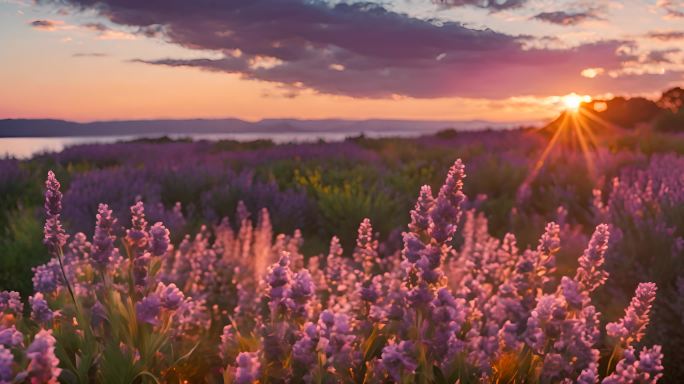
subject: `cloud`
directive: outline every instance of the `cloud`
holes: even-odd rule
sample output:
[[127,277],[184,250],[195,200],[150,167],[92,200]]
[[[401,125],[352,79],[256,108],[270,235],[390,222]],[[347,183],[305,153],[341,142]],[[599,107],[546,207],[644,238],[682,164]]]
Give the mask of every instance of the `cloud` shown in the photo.
[[[331,3],[319,0],[236,0],[230,1],[198,0],[191,2],[176,0],[148,0],[143,2],[124,0],[43,0],[59,5],[67,2],[77,9],[95,11],[112,23],[191,49],[209,53],[207,58],[189,59],[168,58],[135,60],[143,63],[176,67],[192,67],[203,70],[237,74],[246,79],[271,82],[286,89],[310,89],[323,93],[369,98],[405,96],[418,98],[459,97],[504,98],[520,94],[533,95],[564,94],[571,90],[588,93],[598,82],[580,75],[585,68],[604,68],[606,72],[620,69],[624,62],[634,59],[621,49],[628,41],[603,41],[567,48],[529,47],[528,36],[515,36],[484,29],[471,29],[457,22],[426,20],[391,11],[375,3]],[[450,1],[452,4],[509,7],[523,2]],[[653,81],[647,89],[657,89],[662,85]],[[599,91],[620,92],[618,87]]]
[[650,52],[646,55],[642,61],[644,63],[653,64],[674,63],[670,56],[673,54],[678,53],[682,50],[675,48],[670,49],[656,50]]
[[97,58],[110,56],[108,54],[99,52],[77,52],[72,54],[72,57],[77,58]]
[[536,15],[532,18],[542,21],[554,24],[569,26],[576,25],[588,20],[596,20],[601,18],[592,10],[587,11],[577,12],[558,11],[550,12],[543,12]]
[[675,19],[684,18],[684,1],[680,0],[658,0],[656,5],[661,8],[665,11],[665,19]]
[[29,22],[29,25],[35,29],[48,31],[52,31],[56,30],[60,28],[64,25],[64,22],[56,20],[40,19]]
[[96,32],[99,39],[106,40],[132,40],[136,39],[136,36],[130,33],[125,32],[112,29],[102,23],[86,23],[81,26],[92,31]]
[[433,0],[434,3],[447,7],[457,7],[468,6],[486,9],[493,11],[499,11],[518,8],[522,7],[528,0]]
[[646,34],[645,36],[652,39],[664,41],[684,40],[684,31],[653,31]]
[[581,76],[588,78],[592,78],[592,79],[598,76],[603,74],[605,71],[605,69],[598,67],[600,68],[588,68],[584,69],[580,72]]

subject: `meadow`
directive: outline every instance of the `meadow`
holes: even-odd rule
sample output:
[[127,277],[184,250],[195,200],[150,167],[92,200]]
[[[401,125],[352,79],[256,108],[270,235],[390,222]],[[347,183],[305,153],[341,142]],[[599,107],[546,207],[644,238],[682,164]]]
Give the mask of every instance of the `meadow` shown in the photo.
[[424,137],[371,139],[361,136],[334,143],[275,144],[267,140],[248,142],[162,139],[76,146],[24,160],[0,159],[0,374],[0,382],[135,383],[268,383],[291,382],[334,383],[574,382],[585,383],[680,382],[684,377],[684,262],[684,138],[677,133],[644,129],[598,132],[589,145],[538,128],[503,131],[459,132],[448,130]]

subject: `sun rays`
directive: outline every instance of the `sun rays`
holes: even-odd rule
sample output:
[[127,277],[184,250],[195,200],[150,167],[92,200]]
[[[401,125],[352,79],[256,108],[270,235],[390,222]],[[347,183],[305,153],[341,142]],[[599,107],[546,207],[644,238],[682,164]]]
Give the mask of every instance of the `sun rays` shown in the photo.
[[613,132],[618,128],[614,125],[607,122],[594,112],[592,99],[588,96],[583,96],[572,93],[561,98],[565,111],[556,121],[541,129],[553,132],[550,138],[524,182],[523,187],[528,187],[537,177],[550,156],[554,155],[563,156],[571,156],[579,152],[584,159],[589,177],[593,180],[597,177],[596,168],[596,160],[599,156],[600,136],[608,132]]

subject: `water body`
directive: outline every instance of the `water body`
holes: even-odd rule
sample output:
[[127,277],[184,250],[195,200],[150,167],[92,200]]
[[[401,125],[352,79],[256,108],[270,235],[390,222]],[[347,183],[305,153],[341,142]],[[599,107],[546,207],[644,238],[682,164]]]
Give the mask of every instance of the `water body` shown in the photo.
[[[362,132],[353,133],[347,132],[281,132],[271,133],[236,133],[214,134],[171,134],[143,135],[72,137],[40,137],[0,138],[0,157],[29,158],[38,153],[51,152],[58,152],[67,147],[81,144],[100,143],[112,143],[120,141],[126,141],[143,138],[157,138],[165,136],[176,139],[185,138],[191,138],[195,140],[225,140],[250,141],[260,139],[269,139],[276,143],[327,141],[341,141],[346,138],[358,135]],[[428,133],[424,131],[375,131],[363,133],[368,137],[413,137]]]

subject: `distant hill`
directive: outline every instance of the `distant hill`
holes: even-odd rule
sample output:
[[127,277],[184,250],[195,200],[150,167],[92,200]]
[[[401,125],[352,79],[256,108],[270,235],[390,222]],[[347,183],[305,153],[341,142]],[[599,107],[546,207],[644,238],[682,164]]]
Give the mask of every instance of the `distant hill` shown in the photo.
[[351,134],[388,131],[397,132],[418,132],[433,133],[444,129],[467,130],[498,129],[516,128],[522,126],[539,125],[539,121],[495,122],[480,120],[456,121],[433,121],[387,120],[382,119],[360,120],[329,119],[317,120],[279,119],[266,119],[256,122],[250,122],[238,119],[212,119],[101,121],[82,123],[61,120],[43,119],[0,119],[0,137],[56,137],[111,136],[136,136],[194,134],[251,133],[312,132],[347,132]]

